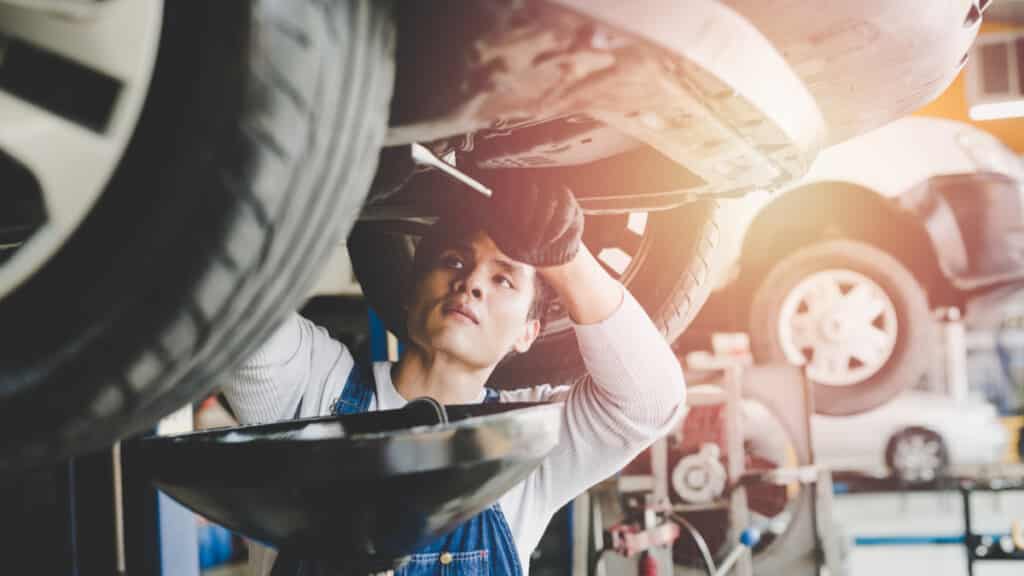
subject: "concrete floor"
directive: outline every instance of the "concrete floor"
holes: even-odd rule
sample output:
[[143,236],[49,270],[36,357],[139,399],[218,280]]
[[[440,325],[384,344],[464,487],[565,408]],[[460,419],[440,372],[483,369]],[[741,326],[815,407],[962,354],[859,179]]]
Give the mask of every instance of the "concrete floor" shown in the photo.
[[[959,493],[944,493],[866,494],[837,496],[834,505],[835,517],[852,537],[918,536],[957,536],[964,531]],[[850,563],[850,576],[967,576],[965,551],[961,544],[918,546],[854,546]],[[1024,492],[1008,492],[1000,494],[975,494],[972,501],[974,533],[1007,534],[1014,519],[1024,521]],[[1021,576],[1024,572],[1024,562],[983,562],[975,564],[975,576]]]

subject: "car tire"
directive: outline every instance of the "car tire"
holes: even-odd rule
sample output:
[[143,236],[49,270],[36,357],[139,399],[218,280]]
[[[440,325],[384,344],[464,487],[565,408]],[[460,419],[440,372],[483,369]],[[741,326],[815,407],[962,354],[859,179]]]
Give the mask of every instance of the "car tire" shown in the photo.
[[245,2],[166,2],[153,81],[129,147],[99,201],[63,248],[40,271],[0,303],[0,472],[31,467],[109,443],[152,425],[158,418],[213,389],[220,375],[245,359],[306,296],[324,259],[348,230],[368,191],[386,130],[394,73],[394,30],[389,4],[367,0],[334,2],[253,0]]
[[[892,476],[902,484],[910,486],[928,484],[938,481],[948,471],[950,460],[947,446],[939,434],[927,428],[914,426],[904,429],[894,435],[886,445],[885,460]],[[913,460],[926,461],[923,467],[912,467]]]
[[[622,281],[648,313],[660,331],[671,341],[689,325],[710,293],[709,266],[718,238],[718,203],[714,200],[701,200],[671,210],[648,213],[644,235],[634,257],[636,265]],[[401,307],[403,279],[411,278],[413,243],[403,235],[377,233],[372,224],[357,225],[349,239],[349,250],[354,271],[368,299],[387,327],[401,337],[404,333],[404,311]],[[498,388],[516,388],[544,383],[565,383],[580,377],[585,371],[571,324],[562,312],[558,328],[544,331],[527,353],[511,356],[497,366],[488,385]]]
[[[926,294],[910,271],[899,261],[876,246],[848,239],[836,239],[813,244],[787,256],[769,271],[753,295],[749,320],[749,331],[752,353],[758,362],[805,363],[814,389],[815,411],[823,414],[842,415],[856,414],[877,407],[920,380],[926,372],[933,345],[933,326]],[[833,354],[848,354],[851,342],[865,343],[874,340],[873,348],[857,357],[849,356],[840,370],[821,351],[820,362],[830,367],[816,374],[815,355],[820,350],[837,350]],[[860,313],[846,314],[850,309],[856,310],[853,294],[866,294],[871,307],[860,306]],[[795,318],[801,313],[815,321],[802,324],[808,329],[798,329]],[[820,307],[835,311],[826,314],[813,310],[812,298],[820,298]],[[818,289],[822,283],[834,283],[837,289]],[[883,310],[875,317],[871,313],[878,306]],[[833,296],[813,296],[819,290]],[[872,337],[862,336],[868,330]],[[829,298],[838,303],[827,304]]]

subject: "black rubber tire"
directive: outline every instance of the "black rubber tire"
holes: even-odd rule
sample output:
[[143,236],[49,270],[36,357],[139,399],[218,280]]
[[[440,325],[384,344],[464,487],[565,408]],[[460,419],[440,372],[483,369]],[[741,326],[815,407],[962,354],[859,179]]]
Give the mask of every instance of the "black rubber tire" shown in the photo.
[[[892,476],[904,485],[913,486],[933,483],[940,480],[943,475],[947,472],[950,464],[950,459],[947,446],[941,435],[930,429],[917,426],[912,426],[899,431],[890,438],[886,446],[885,455],[885,462]],[[939,453],[940,461],[939,465],[934,471],[934,478],[927,480],[908,478],[902,474],[895,466],[895,452],[897,444],[901,441],[916,436],[921,436],[927,440],[937,441],[940,448]]]
[[394,31],[390,4],[369,0],[348,0],[335,2],[250,0],[227,2],[167,2],[153,83],[131,143],[108,187],[81,227],[44,269],[0,305],[0,472],[33,466],[109,443],[153,424],[160,417],[213,389],[219,375],[239,364],[307,294],[323,262],[357,216],[373,176],[386,129],[394,74]]
[[815,412],[832,415],[848,415],[867,411],[883,404],[905,389],[914,385],[926,372],[932,348],[933,324],[926,294],[911,272],[899,261],[876,246],[853,240],[837,239],[813,244],[792,253],[773,267],[758,286],[752,299],[749,321],[749,333],[752,352],[756,360],[763,363],[787,361],[778,335],[779,314],[783,301],[792,289],[809,274],[828,269],[848,269],[867,276],[879,285],[891,298],[896,311],[898,335],[893,353],[885,365],[871,377],[863,382],[846,386],[833,386],[813,382]]
[[[636,271],[626,282],[627,287],[647,311],[667,340],[671,341],[689,325],[710,293],[709,266],[718,239],[717,200],[697,201],[672,210],[650,213],[643,241],[634,261],[639,258]],[[349,239],[349,249],[354,271],[368,299],[387,327],[402,337],[405,312],[400,308],[402,286],[407,286],[411,273],[412,244],[402,236],[376,233],[372,225],[357,225]],[[498,388],[515,388],[544,383],[561,383],[571,381],[583,374],[584,368],[572,327],[562,331],[543,333],[526,354],[513,356],[500,364],[488,384]]]

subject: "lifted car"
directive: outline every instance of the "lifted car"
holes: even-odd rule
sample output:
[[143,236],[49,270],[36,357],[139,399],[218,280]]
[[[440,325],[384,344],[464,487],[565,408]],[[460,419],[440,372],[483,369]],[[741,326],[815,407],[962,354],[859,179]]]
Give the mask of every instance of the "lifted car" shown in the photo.
[[851,414],[875,407],[924,378],[939,346],[933,309],[956,306],[973,327],[990,323],[1001,303],[1021,287],[1024,271],[1020,232],[1024,224],[1024,163],[1009,149],[989,133],[961,122],[910,116],[824,151],[806,177],[773,193],[759,192],[725,203],[721,212],[721,241],[712,272],[714,292],[691,330],[677,344],[678,348],[697,347],[710,332],[748,332],[754,357],[763,362],[782,361],[806,365],[815,388],[817,410],[832,414]]
[[[508,187],[524,181],[572,188],[588,216],[586,242],[638,297],[669,338],[683,330],[705,299],[716,230],[716,199],[784,185],[804,174],[820,149],[905,114],[940,93],[956,75],[979,28],[982,3],[971,0],[881,0],[823,5],[807,1],[568,0],[375,2],[370,0],[169,2],[157,0],[4,0],[0,2],[0,34],[5,46],[0,72],[0,167],[5,187],[0,210],[0,470],[31,465],[112,442],[218,385],[218,377],[242,361],[307,294],[324,260],[361,214],[352,254],[368,295],[391,326],[400,326],[394,294],[410,244],[395,233],[417,234],[425,221],[462,206],[467,194],[432,175],[409,172],[407,146],[416,142],[481,181]],[[564,315],[554,306],[548,330],[532,351],[495,375],[507,381],[548,380],[580,370]]]

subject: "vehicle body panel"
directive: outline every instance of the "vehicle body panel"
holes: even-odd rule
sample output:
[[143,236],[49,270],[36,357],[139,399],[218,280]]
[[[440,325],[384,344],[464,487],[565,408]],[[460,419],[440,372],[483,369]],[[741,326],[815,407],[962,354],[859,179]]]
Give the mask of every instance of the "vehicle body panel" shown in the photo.
[[[422,20],[465,19],[481,28],[462,40],[465,50],[434,54],[433,47],[458,41],[422,33],[412,63],[400,68],[389,143],[421,142],[465,171],[530,170],[533,175],[571,187],[588,213],[665,209],[705,196],[727,197],[786,185],[806,172],[823,142],[835,143],[885,123],[928,102],[954,79],[980,24],[980,13],[972,0],[833,3],[824,5],[808,0],[773,1],[645,0],[638,2],[552,0],[548,2],[476,3],[469,17],[463,7],[449,2],[421,3],[406,25],[424,28]],[[373,190],[364,217],[376,221],[433,217],[439,209],[412,193],[388,202]],[[442,85],[440,96],[419,91],[430,83]],[[630,152],[636,157],[608,165],[608,158],[621,158]]]
[[1024,182],[996,172],[978,172],[974,173],[935,176],[902,194],[899,199],[900,205],[922,222],[936,249],[937,260],[945,277],[961,292],[974,293],[1010,285],[1019,285],[1024,275]]
[[738,199],[724,201],[721,213],[721,235],[716,259],[712,268],[712,278],[717,290],[722,289],[738,276],[748,231],[761,213],[774,202],[787,193],[819,184],[851,185],[874,193],[883,198],[894,199],[932,177],[985,171],[1002,173],[1024,183],[1024,165],[1015,154],[990,134],[964,123],[923,117],[907,117],[840,144],[825,149],[817,158],[807,175],[798,181],[775,192],[761,190]]

